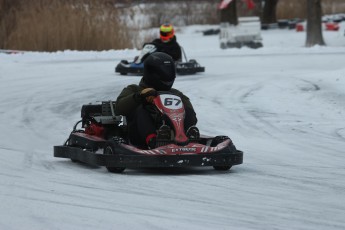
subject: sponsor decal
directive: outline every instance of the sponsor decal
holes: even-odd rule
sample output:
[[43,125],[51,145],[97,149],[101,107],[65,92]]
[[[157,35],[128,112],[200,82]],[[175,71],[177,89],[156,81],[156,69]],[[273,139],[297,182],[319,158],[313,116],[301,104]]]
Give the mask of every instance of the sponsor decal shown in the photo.
[[192,148],[186,147],[188,148],[184,147],[180,147],[182,148],[175,148],[171,149],[171,152],[174,152],[172,153],[177,152],[196,152],[196,148]]
[[155,151],[158,153],[163,155],[168,153],[166,151],[162,149],[159,149]]

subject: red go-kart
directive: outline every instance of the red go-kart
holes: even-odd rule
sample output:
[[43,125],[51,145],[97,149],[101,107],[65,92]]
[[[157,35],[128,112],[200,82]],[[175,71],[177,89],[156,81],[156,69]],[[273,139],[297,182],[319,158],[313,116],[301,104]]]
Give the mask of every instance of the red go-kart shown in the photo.
[[[151,168],[158,167],[162,168],[169,167],[210,166],[217,170],[228,170],[234,165],[242,164],[243,160],[243,152],[237,149],[230,138],[226,136],[220,136],[210,137],[202,135],[192,139],[187,137],[184,130],[184,121],[185,111],[180,97],[168,92],[158,92],[158,96],[154,100],[155,107],[160,115],[166,120],[172,131],[171,138],[155,148],[151,149],[143,148],[131,144],[128,138],[128,129],[126,117],[114,114],[116,102],[109,101],[105,101],[100,104],[91,104],[82,106],[81,113],[82,119],[76,123],[66,142],[60,146],[54,146],[54,157],[69,158],[75,162],[83,162],[91,165],[104,166],[111,172],[121,173],[127,168]],[[81,124],[81,129],[76,128]]]

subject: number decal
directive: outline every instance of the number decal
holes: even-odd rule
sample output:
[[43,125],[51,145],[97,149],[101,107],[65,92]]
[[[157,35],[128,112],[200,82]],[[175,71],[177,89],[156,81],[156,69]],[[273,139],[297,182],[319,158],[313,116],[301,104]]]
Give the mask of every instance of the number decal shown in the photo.
[[173,103],[175,100],[176,102],[174,105],[177,106],[182,102],[181,99],[175,98],[165,98],[164,102],[164,106],[169,106],[173,105]]
[[183,107],[183,104],[181,98],[175,95],[171,95],[167,94],[165,95],[161,95],[160,98],[162,103],[164,107],[171,109],[179,109]]

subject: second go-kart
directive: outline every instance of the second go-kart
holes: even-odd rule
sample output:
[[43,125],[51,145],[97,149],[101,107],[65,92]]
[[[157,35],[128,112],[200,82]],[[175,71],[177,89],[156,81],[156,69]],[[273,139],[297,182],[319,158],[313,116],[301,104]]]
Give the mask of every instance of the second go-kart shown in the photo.
[[[151,54],[155,52],[156,52],[157,49],[155,45],[151,43],[146,43],[148,44],[145,44],[139,56],[135,57],[133,61],[121,60],[117,65],[115,68],[115,72],[124,75],[132,74],[133,75],[141,75],[143,74],[144,66],[143,62],[146,57]],[[184,75],[195,74],[201,72],[205,72],[205,67],[201,66],[195,59],[192,59],[188,60],[185,53],[183,48],[181,46],[181,49],[183,53],[184,60],[175,62],[176,69],[176,73],[180,75]]]

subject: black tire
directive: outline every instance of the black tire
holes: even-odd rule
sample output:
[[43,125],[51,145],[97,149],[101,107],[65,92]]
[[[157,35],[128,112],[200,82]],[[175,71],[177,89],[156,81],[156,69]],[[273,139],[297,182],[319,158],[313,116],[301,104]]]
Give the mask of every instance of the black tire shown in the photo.
[[242,47],[242,44],[240,42],[236,42],[234,43],[228,42],[227,45],[228,48],[238,48],[238,49]]
[[[70,144],[70,138],[68,138],[68,139],[65,143],[64,145],[66,146],[77,147],[79,146],[71,145]],[[79,163],[80,161],[79,160],[70,158],[70,160],[74,163]]]
[[262,43],[258,42],[250,42],[249,44],[248,42],[248,47],[255,49],[261,48],[263,46]]
[[255,49],[256,48],[256,44],[255,43],[251,41],[252,42],[249,42],[245,43],[246,46],[250,48]]
[[[108,140],[104,147],[103,154],[114,155],[116,154],[115,150],[115,146],[118,145],[118,142],[113,140]],[[125,167],[106,167],[109,172],[116,173],[122,173],[125,169]]]
[[229,169],[233,166],[231,165],[229,166],[213,166],[214,169],[218,171],[224,171],[231,170]]
[[[231,139],[227,136],[217,136],[212,140],[211,147],[217,146],[220,143],[227,139]],[[213,166],[214,169],[218,171],[225,171],[229,170],[232,166],[233,165],[227,165],[223,166]],[[232,147],[234,147],[233,145]]]
[[256,43],[256,48],[260,48],[264,46],[263,45],[261,42],[257,42],[259,43]]
[[210,146],[213,147],[217,146],[217,145],[227,139],[231,139],[227,136],[218,136],[214,137],[212,141]]
[[227,49],[227,47],[226,42],[225,44],[224,42],[220,44],[220,48],[223,49]]

